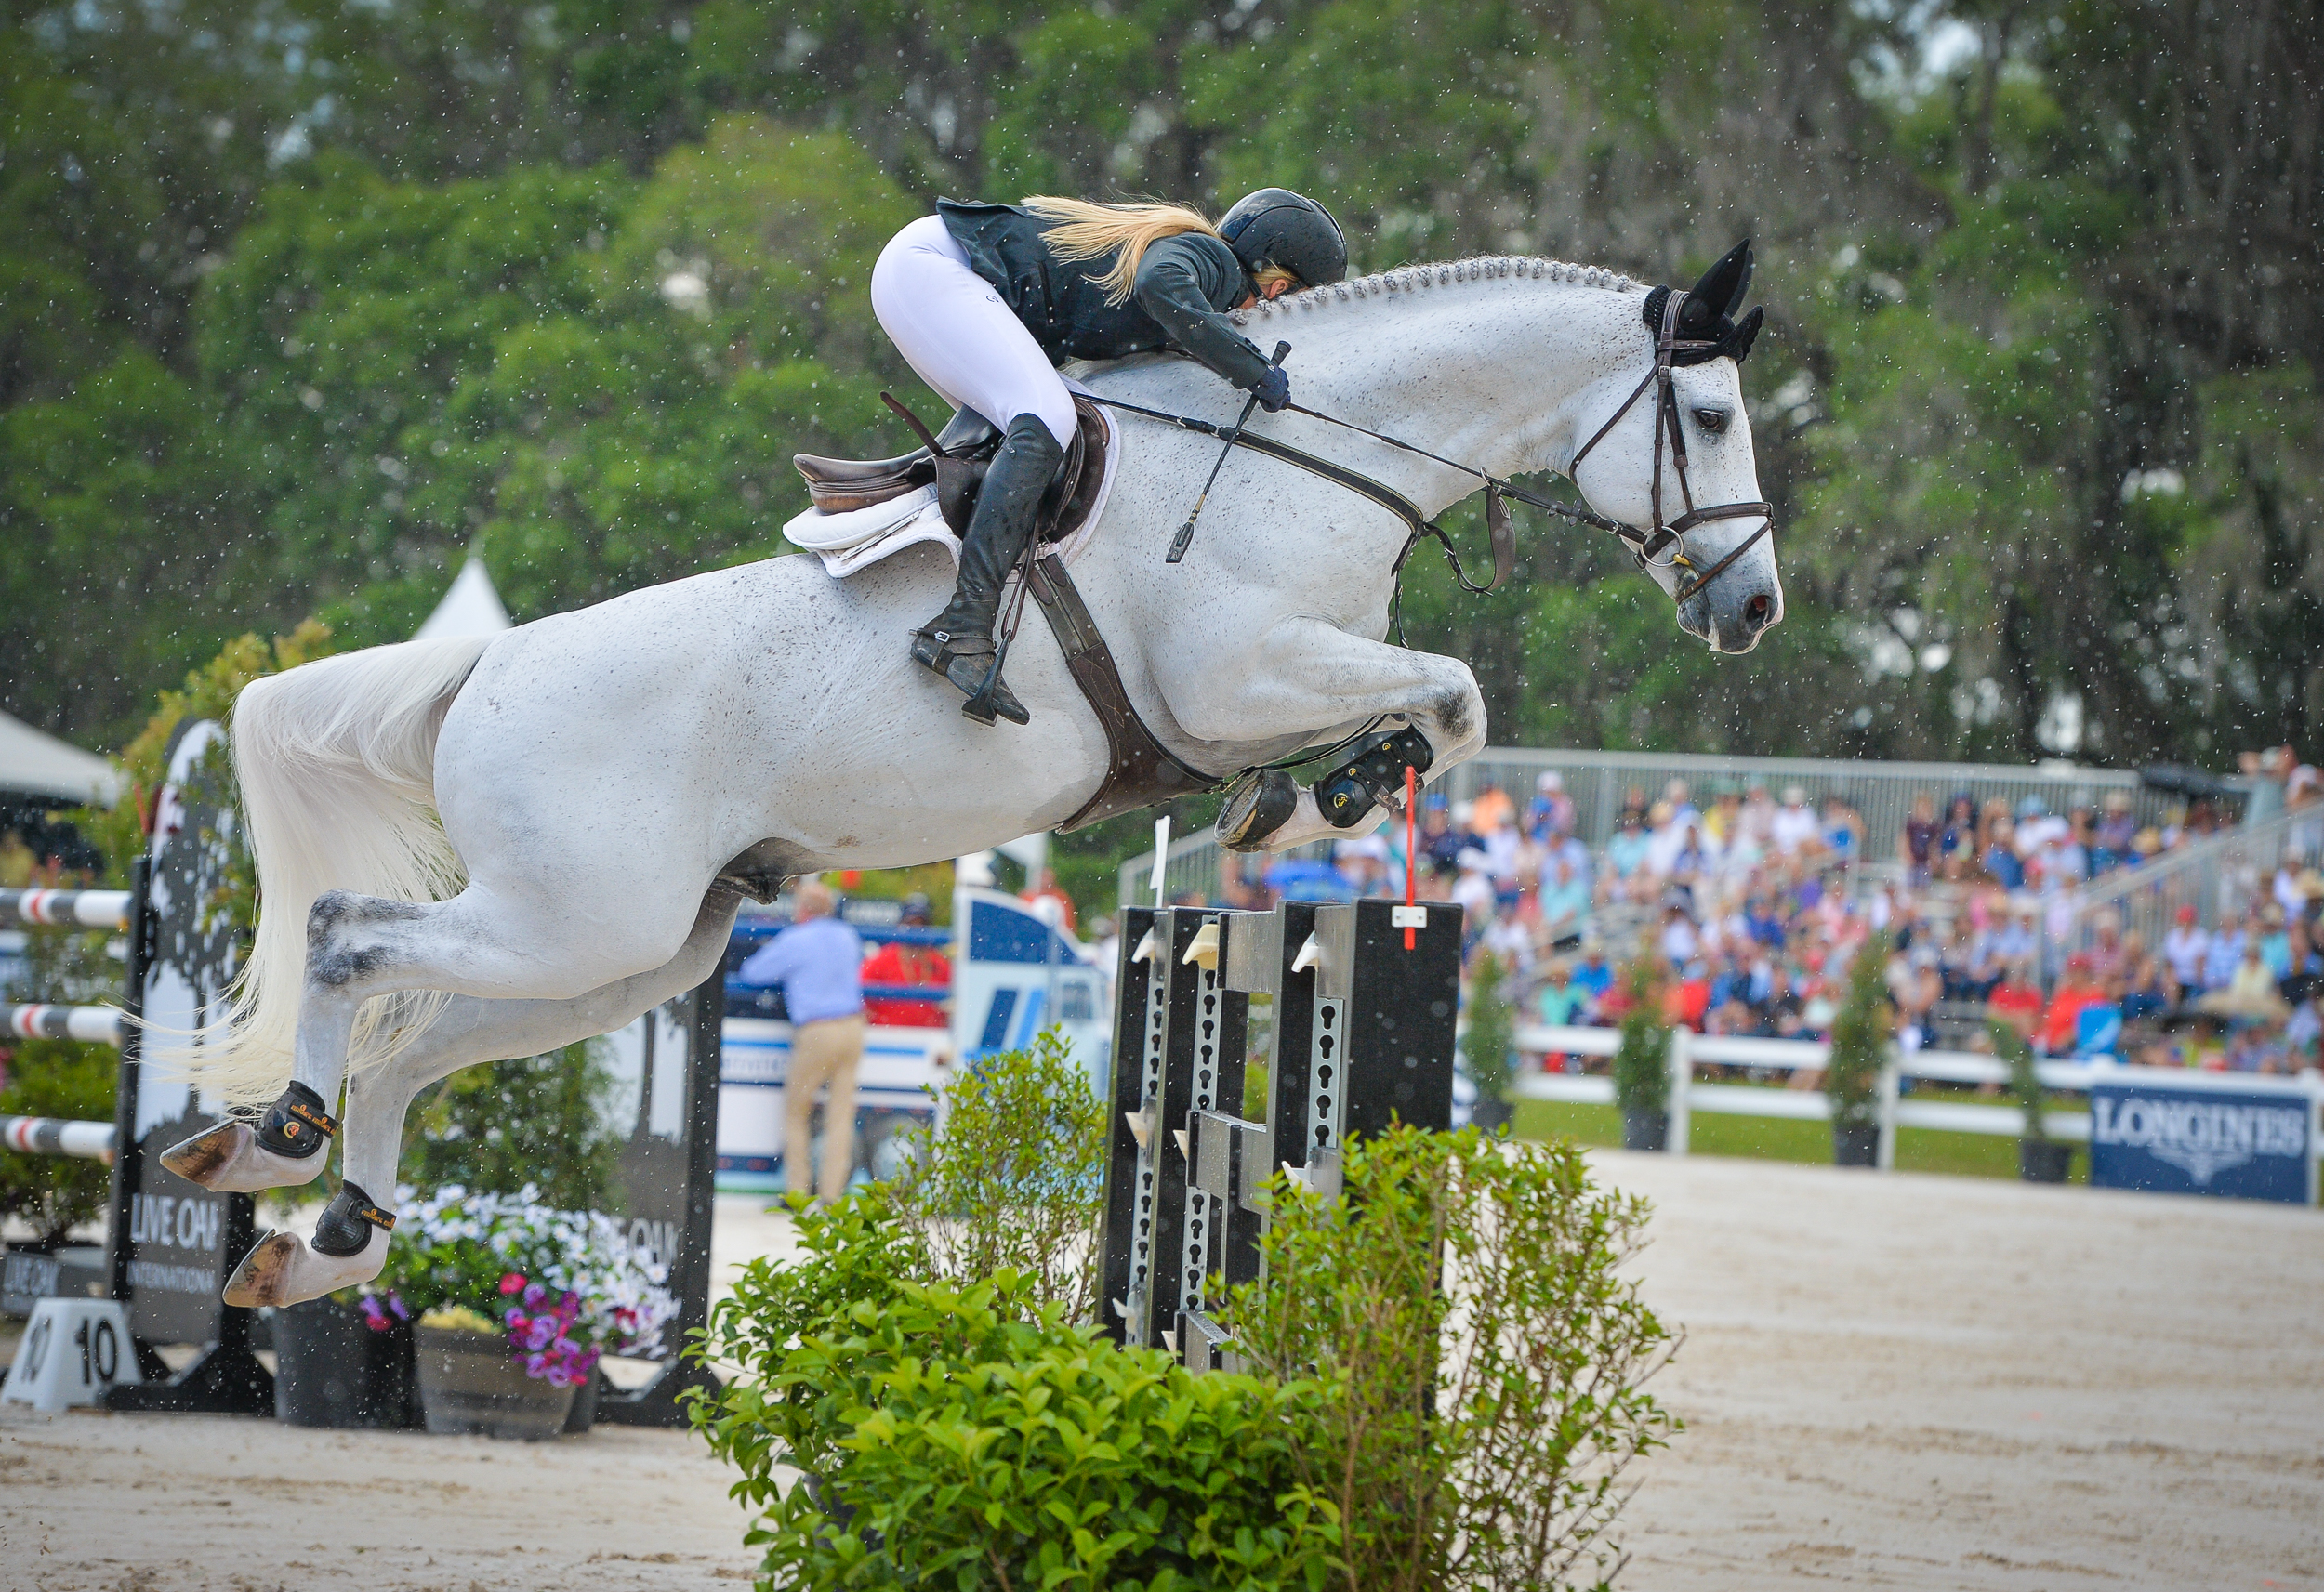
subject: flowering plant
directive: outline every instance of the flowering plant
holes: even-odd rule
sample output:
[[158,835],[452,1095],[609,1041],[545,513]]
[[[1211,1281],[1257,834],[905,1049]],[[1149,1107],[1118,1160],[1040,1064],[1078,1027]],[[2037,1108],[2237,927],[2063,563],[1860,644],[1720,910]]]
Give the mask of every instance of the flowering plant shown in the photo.
[[667,1271],[634,1250],[616,1220],[601,1213],[559,1211],[541,1205],[530,1185],[514,1195],[478,1193],[447,1185],[422,1201],[404,1196],[386,1267],[363,1298],[366,1318],[374,1330],[386,1330],[417,1308],[429,1311],[459,1309],[501,1325],[529,1375],[563,1387],[586,1382],[601,1352],[651,1356],[660,1348],[662,1328],[676,1313],[677,1302],[666,1287]]

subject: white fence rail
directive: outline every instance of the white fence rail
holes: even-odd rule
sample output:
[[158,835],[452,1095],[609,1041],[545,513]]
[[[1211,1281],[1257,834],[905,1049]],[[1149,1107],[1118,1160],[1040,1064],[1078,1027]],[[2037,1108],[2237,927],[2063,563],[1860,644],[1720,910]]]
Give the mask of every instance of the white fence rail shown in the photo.
[[[1813,1042],[1706,1036],[1680,1027],[1670,1032],[1669,1151],[1687,1153],[1692,1113],[1829,1121],[1831,1105],[1822,1091],[1697,1082],[1693,1074],[1697,1064],[1729,1065],[1792,1072],[1825,1068],[1829,1046]],[[2015,1105],[1912,1099],[1902,1095],[1903,1080],[1978,1085],[2006,1083],[2007,1068],[1991,1055],[1928,1050],[1892,1056],[1878,1090],[1882,1131],[1879,1165],[1892,1168],[1897,1127],[2016,1137],[2023,1133],[2024,1114]],[[2102,1080],[2187,1085],[2192,1077],[2183,1070],[2128,1067],[2103,1060],[2038,1061],[2038,1075],[2050,1088],[2079,1092]],[[1528,1024],[1516,1029],[1514,1049],[1525,1054],[1611,1057],[1618,1046],[1618,1033],[1612,1029]],[[1535,1072],[1523,1076],[1513,1088],[1517,1098],[1607,1106],[1616,1102],[1610,1076]],[[2276,1093],[2304,1091],[2313,1112],[2324,1099],[2324,1077],[2312,1071],[2294,1080],[2213,1073],[2194,1074],[2205,1088]],[[2050,1111],[2043,1117],[2052,1138],[2087,1143],[2091,1133],[2087,1111]],[[2310,1161],[2324,1158],[2324,1133],[2311,1133]]]

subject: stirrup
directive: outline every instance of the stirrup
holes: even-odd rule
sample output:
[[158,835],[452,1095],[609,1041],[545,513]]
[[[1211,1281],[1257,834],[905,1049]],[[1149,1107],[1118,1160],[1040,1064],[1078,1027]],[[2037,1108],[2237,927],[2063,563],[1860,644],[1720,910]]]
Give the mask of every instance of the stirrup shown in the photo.
[[1029,714],[1001,678],[1002,652],[990,637],[957,635],[942,630],[925,629],[916,632],[911,651],[916,661],[946,679],[967,698],[962,709],[963,715],[990,727],[999,717],[1020,725],[1029,724]]

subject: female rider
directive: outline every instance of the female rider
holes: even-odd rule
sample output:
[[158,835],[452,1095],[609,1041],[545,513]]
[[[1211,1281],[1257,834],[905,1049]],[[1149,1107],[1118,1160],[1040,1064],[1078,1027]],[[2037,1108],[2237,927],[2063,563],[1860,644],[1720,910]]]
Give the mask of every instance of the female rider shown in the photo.
[[1288,402],[1287,377],[1226,322],[1222,312],[1294,287],[1328,285],[1344,278],[1347,248],[1338,225],[1320,204],[1284,189],[1265,188],[1241,200],[1214,225],[1194,209],[1163,204],[1108,204],[1036,196],[1016,206],[940,200],[937,214],[910,223],[883,249],[870,283],[875,314],[908,363],[944,400],[982,415],[1004,432],[963,538],[956,593],[944,611],[914,635],[913,657],[971,696],[963,711],[989,725],[996,714],[1023,725],[1030,716],[999,678],[994,628],[1003,580],[1034,531],[1037,507],[1077,427],[1072,397],[1054,367],[1067,359],[1105,360],[1165,347],[1191,354],[1274,413]]

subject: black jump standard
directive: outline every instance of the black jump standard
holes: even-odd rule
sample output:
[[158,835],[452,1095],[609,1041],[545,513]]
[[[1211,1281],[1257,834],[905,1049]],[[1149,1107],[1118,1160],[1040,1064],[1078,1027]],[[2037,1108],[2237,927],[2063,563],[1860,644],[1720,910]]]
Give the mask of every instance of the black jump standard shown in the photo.
[[[1289,901],[1267,913],[1184,908],[1126,908],[1120,941],[1104,1212],[1103,1326],[1116,1341],[1167,1349],[1199,1372],[1226,1364],[1227,1335],[1209,1312],[1230,1285],[1257,1280],[1266,1181],[1278,1170],[1327,1195],[1340,1191],[1342,1145],[1400,1123],[1435,1131],[1450,1127],[1462,919],[1458,905],[1367,901],[1348,905]],[[1253,995],[1269,996],[1274,1013],[1273,1068],[1264,1123],[1241,1118]]]

